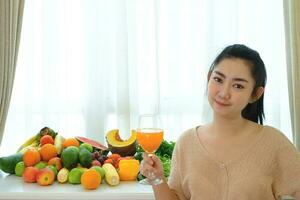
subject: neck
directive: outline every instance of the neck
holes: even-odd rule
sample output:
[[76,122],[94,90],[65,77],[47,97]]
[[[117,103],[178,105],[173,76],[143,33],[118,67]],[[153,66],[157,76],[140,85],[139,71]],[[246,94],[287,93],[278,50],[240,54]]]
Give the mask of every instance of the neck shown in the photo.
[[243,133],[245,129],[245,127],[247,124],[249,122],[240,116],[235,118],[226,118],[219,116],[217,116],[215,115],[211,124],[212,131],[216,138],[217,137],[221,136],[222,137],[232,137],[236,136],[241,135],[242,131]]

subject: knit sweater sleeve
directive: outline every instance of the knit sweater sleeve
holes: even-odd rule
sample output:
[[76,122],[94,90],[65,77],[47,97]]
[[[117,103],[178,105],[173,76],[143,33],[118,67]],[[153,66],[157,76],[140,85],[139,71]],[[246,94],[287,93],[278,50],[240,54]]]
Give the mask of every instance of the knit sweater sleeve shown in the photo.
[[180,157],[181,153],[180,148],[181,150],[180,144],[180,140],[178,140],[175,146],[172,157],[171,166],[170,177],[169,175],[168,183],[171,190],[174,194],[176,194],[178,200],[186,200],[184,193],[182,189],[182,180],[180,166]]
[[288,141],[285,145],[278,149],[276,163],[277,165],[275,174],[275,178],[273,188],[277,196],[288,195],[293,195],[300,192],[300,154],[297,150],[293,145],[293,144]]

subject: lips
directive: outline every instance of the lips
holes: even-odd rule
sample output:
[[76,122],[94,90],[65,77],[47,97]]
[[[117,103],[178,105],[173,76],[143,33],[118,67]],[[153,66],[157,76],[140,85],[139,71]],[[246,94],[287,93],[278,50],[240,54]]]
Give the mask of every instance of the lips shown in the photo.
[[221,106],[230,106],[230,104],[228,103],[221,102],[217,100],[215,100],[216,103]]

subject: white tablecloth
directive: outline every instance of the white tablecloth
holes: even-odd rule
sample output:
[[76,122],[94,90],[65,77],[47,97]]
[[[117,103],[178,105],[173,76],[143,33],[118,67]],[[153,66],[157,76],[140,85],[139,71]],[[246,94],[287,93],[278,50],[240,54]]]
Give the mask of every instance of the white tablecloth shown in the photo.
[[49,186],[41,186],[36,183],[25,183],[22,179],[22,177],[18,177],[14,175],[8,175],[0,171],[0,199],[6,200],[25,199],[48,200],[52,199],[59,200],[75,200],[80,199],[87,200],[91,200],[95,199],[100,200],[135,200],[139,199],[144,200],[154,200],[153,192],[151,186],[142,185],[137,182],[122,182],[117,186],[112,187],[104,183],[101,184],[98,189],[94,190],[86,190],[80,185],[65,184],[61,184],[56,181],[53,185]]

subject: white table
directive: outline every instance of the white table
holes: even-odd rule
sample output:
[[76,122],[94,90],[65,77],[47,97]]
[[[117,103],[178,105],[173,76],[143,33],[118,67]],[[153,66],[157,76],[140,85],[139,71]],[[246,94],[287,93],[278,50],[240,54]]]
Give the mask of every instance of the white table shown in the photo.
[[49,186],[41,186],[36,183],[25,183],[22,178],[14,175],[8,175],[0,171],[0,199],[10,200],[25,199],[48,200],[52,199],[59,200],[75,200],[79,199],[88,200],[135,200],[139,199],[144,200],[154,200],[153,192],[151,186],[142,185],[137,182],[122,182],[117,186],[111,187],[104,183],[102,183],[98,189],[94,190],[86,190],[80,185],[65,184],[61,184],[56,181],[53,185]]
[[[122,182],[122,180],[118,186],[111,187],[104,183],[102,183],[98,189],[94,190],[86,190],[80,185],[65,184],[61,184],[56,181],[53,185],[49,186],[40,186],[36,183],[25,183],[22,178],[14,175],[8,175],[0,171],[0,200],[56,200],[112,200],[154,200],[153,192],[151,186],[142,185],[137,182]],[[286,196],[282,199],[289,200],[293,198]]]

